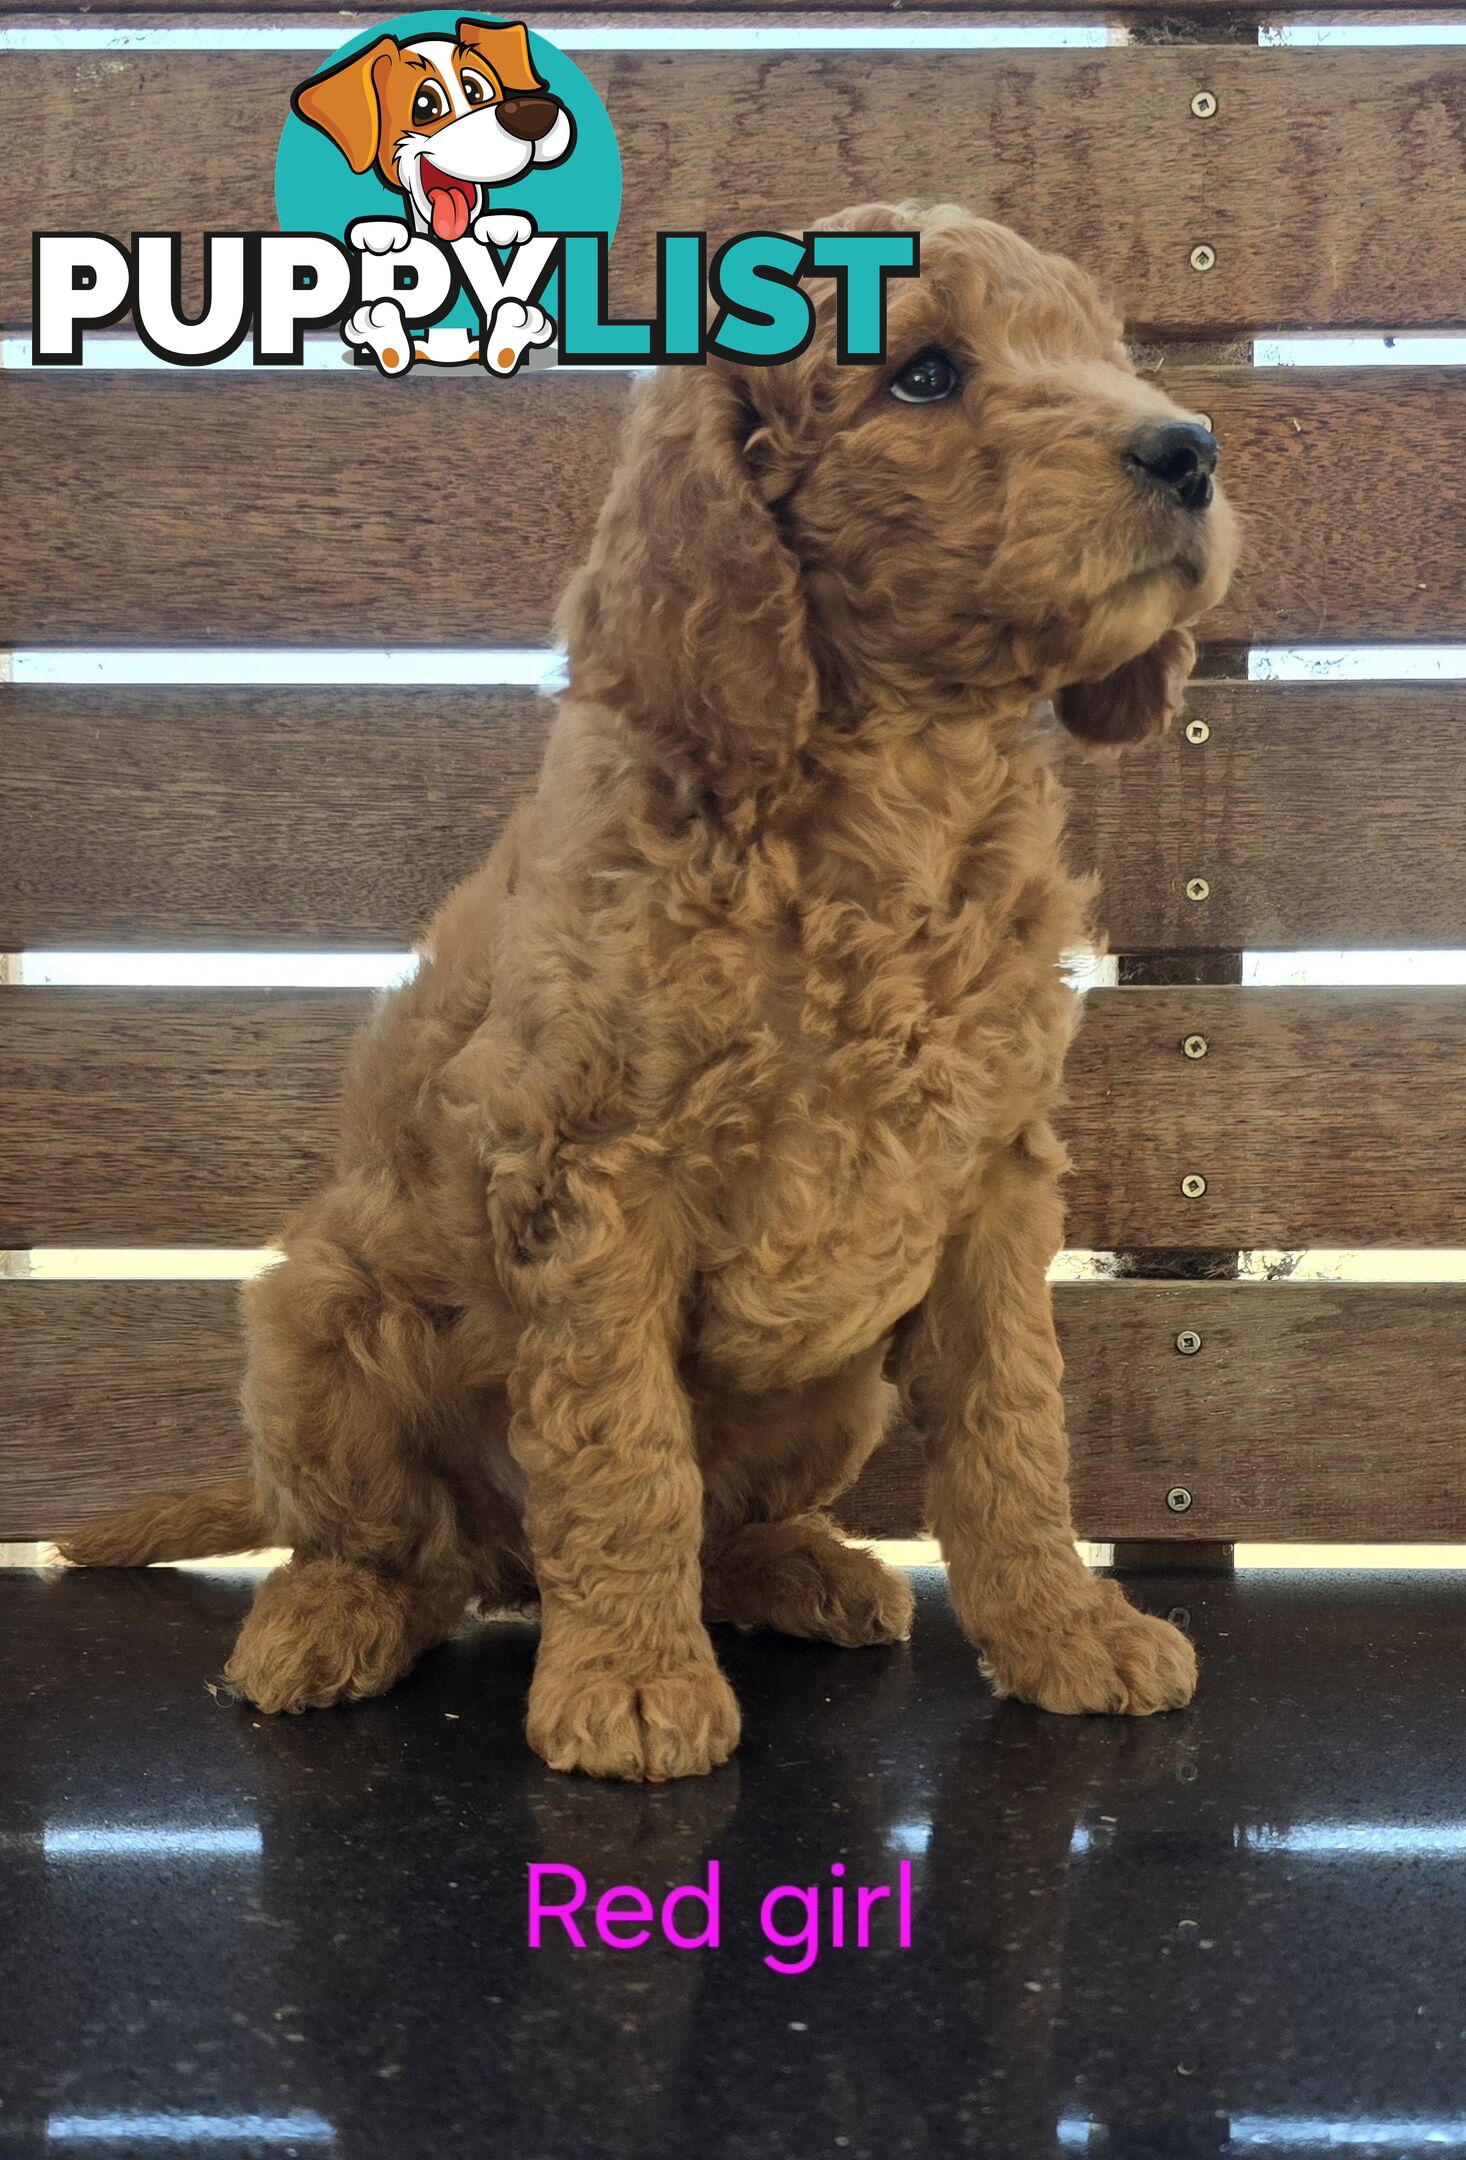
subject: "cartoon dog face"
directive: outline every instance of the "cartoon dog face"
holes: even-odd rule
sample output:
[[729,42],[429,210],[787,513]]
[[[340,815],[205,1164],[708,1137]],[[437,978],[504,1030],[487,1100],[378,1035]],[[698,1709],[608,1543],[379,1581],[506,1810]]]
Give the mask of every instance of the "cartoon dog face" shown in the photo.
[[403,45],[388,35],[295,90],[291,103],[298,115],[332,139],[358,174],[373,168],[408,200],[415,225],[447,243],[461,239],[487,204],[487,188],[516,179],[533,165],[558,164],[574,147],[574,120],[534,71],[523,23],[488,24],[467,19],[458,22],[456,40],[430,34]]

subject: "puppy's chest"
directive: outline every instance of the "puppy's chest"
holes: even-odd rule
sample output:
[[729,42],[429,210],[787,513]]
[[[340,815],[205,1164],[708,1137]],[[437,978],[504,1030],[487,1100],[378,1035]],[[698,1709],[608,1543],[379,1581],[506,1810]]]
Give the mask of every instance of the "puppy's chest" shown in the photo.
[[933,1172],[970,1161],[973,1148],[996,1136],[1012,1099],[1031,1098],[1057,1071],[1067,1039],[1069,996],[1055,970],[1011,929],[964,933],[960,924],[940,934],[899,933],[854,913],[824,943],[776,964],[772,955],[748,952],[743,980],[754,985],[753,1035],[764,1060],[757,1091],[765,1111],[768,1167],[802,1158],[812,1135],[841,1179],[875,1175],[906,1157]]
[[952,1214],[993,1148],[1013,1137],[1051,1088],[1058,1059],[1033,1055],[1046,1030],[1027,1007],[1046,1004],[1049,990],[1021,970],[985,965],[982,951],[880,954],[872,937],[862,966],[813,966],[768,984],[746,1119],[722,1160],[707,1228],[702,1300],[704,1356],[731,1377],[775,1372],[790,1379],[830,1368],[880,1336],[924,1295]]

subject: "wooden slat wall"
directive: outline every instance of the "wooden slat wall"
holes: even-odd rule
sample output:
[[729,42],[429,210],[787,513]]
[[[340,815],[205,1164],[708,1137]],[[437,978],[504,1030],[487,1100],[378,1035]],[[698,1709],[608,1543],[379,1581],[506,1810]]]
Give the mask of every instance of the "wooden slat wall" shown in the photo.
[[[785,224],[890,189],[960,197],[1082,260],[1119,290],[1135,331],[1200,343],[1255,329],[1456,326],[1464,319],[1466,52],[1444,48],[1278,53],[1226,42],[1041,53],[576,53],[606,97],[629,157],[615,301],[643,300],[656,227]],[[432,472],[430,491],[384,487],[376,378],[98,373],[0,378],[0,433],[13,459],[0,544],[0,644],[539,644],[602,494],[626,391],[614,375],[496,385],[419,377],[391,389],[394,464]],[[524,692],[14,691],[0,694],[0,944],[395,944],[409,937],[530,784],[546,713]],[[1466,1242],[1466,1001],[1451,993],[1210,990],[1097,992],[1071,1066],[1071,1240],[1126,1247]],[[1461,1424],[1466,1289],[1114,1283],[1061,1288],[1080,1528],[1097,1538],[1466,1537]],[[1452,803],[1466,690],[1207,683],[1192,695],[1206,742],[1174,738],[1112,771],[1075,773],[1074,855],[1104,869],[1111,942],[1127,952],[1306,943],[1466,943],[1466,875]],[[0,991],[0,1248],[52,1242],[234,1245],[266,1239],[323,1172],[345,1040],[368,1001],[344,994]],[[1207,633],[1222,642],[1466,639],[1466,424],[1454,374],[1189,367],[1162,379],[1217,426],[1248,539],[1244,576]],[[6,1283],[0,1303],[0,1538],[44,1533],[154,1487],[231,1470],[240,1459],[233,1285]],[[0,324],[25,324],[31,228],[271,227],[273,155],[288,90],[313,64],[308,52],[10,52],[0,63],[0,124],[38,147],[0,206]],[[913,1443],[897,1437],[846,1510],[858,1530],[909,1534],[920,1513]],[[532,446],[536,489],[492,488],[441,444],[480,436],[489,394],[495,445]],[[1186,15],[1234,36],[1226,5],[1190,0]],[[1184,1518],[1164,1507],[1173,1483],[1196,1495]],[[1188,260],[1203,239],[1218,257],[1204,276]],[[1181,1327],[1202,1334],[1198,1357],[1176,1353]]]
[[[1449,49],[1301,52],[1220,47],[976,52],[580,52],[574,56],[600,92],[629,155],[613,297],[624,306],[651,297],[656,231],[781,229],[846,204],[901,192],[927,201],[960,198],[1087,264],[1119,288],[1134,326],[1171,332],[1272,325],[1453,324],[1463,311],[1458,266],[1466,250],[1466,197],[1459,185],[1459,128],[1466,113],[1466,55]],[[0,79],[0,138],[38,144],[41,154],[17,161],[0,217],[0,321],[28,321],[31,231],[272,230],[274,158],[290,90],[316,63],[303,52],[40,52],[10,55]],[[1199,276],[1188,257],[1203,239],[1217,248],[1216,269]],[[1219,102],[1211,121],[1192,115],[1191,97],[1205,87]],[[1368,172],[1368,200],[1337,181],[1343,171]],[[379,18],[338,17],[340,37]]]
[[[1466,1487],[1460,1474],[1461,1402],[1466,1396],[1466,1290],[1453,1286],[1189,1285],[1162,1287],[1118,1283],[1060,1286],[1056,1300],[1066,1359],[1077,1523],[1082,1535],[1226,1539],[1466,1537]],[[12,1379],[0,1399],[0,1540],[48,1537],[152,1492],[239,1473],[245,1444],[235,1400],[242,1358],[234,1283],[34,1283],[13,1284],[0,1299],[0,1361]],[[841,1509],[848,1526],[864,1535],[912,1535],[923,1518],[919,1453],[909,1433],[894,1434]],[[1187,1516],[1171,1515],[1164,1494],[1180,1483],[1194,1494]],[[1181,1358],[1174,1339],[1183,1328],[1202,1335],[1201,1353]]]
[[[573,374],[492,385],[457,377],[411,381],[392,409],[393,470],[431,473],[430,488],[388,485],[379,449],[383,386],[372,372],[76,375],[41,370],[0,377],[0,435],[13,449],[5,524],[0,529],[0,644],[490,645],[547,639],[558,588],[582,555],[608,478],[626,395],[625,377]],[[1447,371],[1178,369],[1165,382],[1183,405],[1211,415],[1225,446],[1227,479],[1247,524],[1247,560],[1232,596],[1205,624],[1216,640],[1466,639],[1466,403]],[[481,430],[485,395],[493,395],[497,442],[529,446],[535,481],[486,486],[476,462],[444,456],[443,445]]]
[[[1095,991],[1071,1059],[1063,1129],[1077,1163],[1069,1188],[1069,1241],[1092,1248],[1466,1244],[1466,1000],[1451,991],[1199,989]],[[6,1177],[0,1195],[0,1248],[46,1243],[246,1245],[270,1239],[289,1208],[309,1195],[329,1158],[333,1112],[347,1040],[370,1001],[352,993],[64,990],[3,991],[7,1029],[0,1051],[0,1125],[7,1133]],[[1208,1055],[1192,1061],[1180,1047],[1191,1033],[1207,1039]],[[1205,1176],[1205,1196],[1187,1199],[1180,1179]]]
[[[554,706],[532,689],[0,686],[0,864],[0,951],[73,944],[176,947],[395,946],[412,942],[455,882],[487,852],[512,807],[531,790]],[[1116,951],[1450,945],[1466,938],[1466,857],[1454,764],[1466,734],[1466,684],[1194,683],[1186,715],[1210,730],[1202,744],[1180,731],[1111,765],[1071,765],[1071,860],[1104,875],[1100,920]],[[1211,890],[1202,905],[1187,899],[1185,885],[1200,874]]]

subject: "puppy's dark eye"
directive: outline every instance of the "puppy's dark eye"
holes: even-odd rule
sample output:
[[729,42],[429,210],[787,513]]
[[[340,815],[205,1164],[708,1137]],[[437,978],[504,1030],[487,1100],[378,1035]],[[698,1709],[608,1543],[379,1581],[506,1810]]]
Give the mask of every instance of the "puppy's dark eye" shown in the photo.
[[466,102],[472,107],[480,105],[491,100],[492,93],[486,80],[474,70],[463,69],[460,78]]
[[962,378],[957,366],[947,354],[939,350],[928,350],[911,359],[890,384],[891,394],[900,401],[915,404],[935,403],[949,399],[960,387]]
[[413,124],[420,127],[430,123],[442,115],[445,109],[442,93],[433,85],[424,85],[416,94],[411,110],[411,117]]

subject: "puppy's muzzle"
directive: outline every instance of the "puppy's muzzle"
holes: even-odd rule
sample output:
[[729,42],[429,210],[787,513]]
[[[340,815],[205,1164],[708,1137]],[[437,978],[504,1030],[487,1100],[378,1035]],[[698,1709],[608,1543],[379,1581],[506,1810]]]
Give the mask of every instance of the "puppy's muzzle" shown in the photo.
[[518,140],[531,143],[542,139],[553,128],[560,109],[558,100],[550,97],[524,96],[504,99],[498,106],[498,118],[506,133]]
[[1212,478],[1220,455],[1220,446],[1210,431],[1196,422],[1176,422],[1152,429],[1135,439],[1126,453],[1126,463],[1141,483],[1170,497],[1185,510],[1199,512],[1209,507],[1213,494]]

